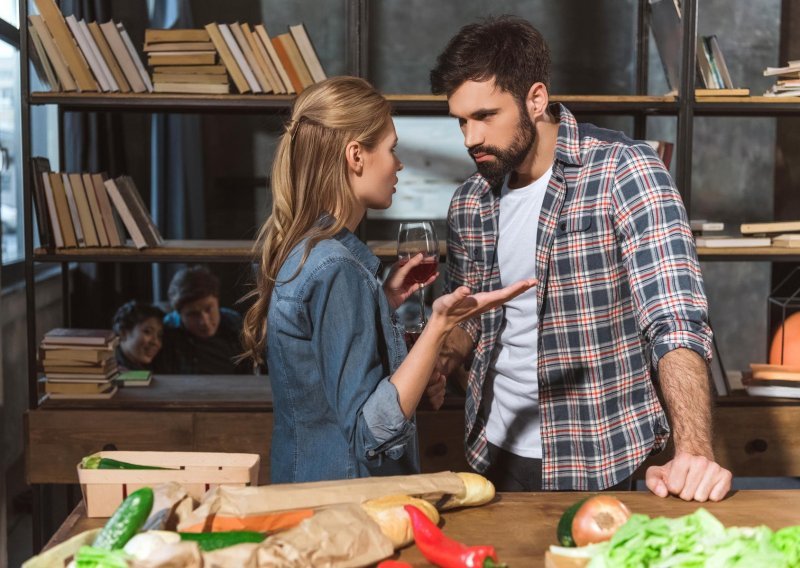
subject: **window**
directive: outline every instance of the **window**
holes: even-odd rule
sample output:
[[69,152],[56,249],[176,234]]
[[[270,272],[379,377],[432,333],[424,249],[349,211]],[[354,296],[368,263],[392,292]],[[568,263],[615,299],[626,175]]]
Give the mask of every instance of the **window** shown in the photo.
[[18,2],[14,0],[2,0],[0,4],[0,216],[2,240],[2,263],[6,265],[21,260],[24,254],[22,202],[22,170],[20,160],[20,79],[19,54]]

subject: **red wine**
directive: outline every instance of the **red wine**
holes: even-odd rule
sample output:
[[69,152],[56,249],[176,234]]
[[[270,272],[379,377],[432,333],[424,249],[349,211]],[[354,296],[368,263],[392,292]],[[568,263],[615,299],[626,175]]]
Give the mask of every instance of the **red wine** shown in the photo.
[[404,339],[408,350],[410,351],[413,346],[421,335],[422,331],[421,329],[417,330],[418,329],[407,329],[404,333]]
[[435,274],[438,268],[438,258],[435,256],[431,256],[423,259],[421,263],[410,270],[408,274],[407,279],[414,283],[418,283],[421,284],[427,282],[429,278]]

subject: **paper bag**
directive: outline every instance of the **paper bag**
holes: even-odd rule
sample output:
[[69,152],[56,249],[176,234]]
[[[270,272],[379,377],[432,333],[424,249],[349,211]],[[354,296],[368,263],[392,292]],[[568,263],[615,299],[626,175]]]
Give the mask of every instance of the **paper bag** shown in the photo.
[[[208,492],[200,506],[178,524],[181,531],[196,532],[212,530],[281,530],[294,525],[313,514],[312,509],[336,504],[357,503],[389,495],[399,494],[416,496],[435,503],[444,495],[459,494],[464,490],[464,484],[459,476],[451,472],[402,476],[361,478],[357,479],[249,487],[220,486]],[[267,523],[272,523],[272,529],[265,528]],[[287,511],[294,511],[296,515],[286,514]]]

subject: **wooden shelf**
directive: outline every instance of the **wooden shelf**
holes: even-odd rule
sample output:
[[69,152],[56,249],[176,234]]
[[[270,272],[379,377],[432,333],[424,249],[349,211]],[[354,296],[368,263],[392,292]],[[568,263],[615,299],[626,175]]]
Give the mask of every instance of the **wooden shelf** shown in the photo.
[[765,262],[774,261],[796,262],[800,260],[800,248],[772,247],[732,247],[728,248],[706,247],[698,247],[697,252],[701,260],[740,261],[761,261]]
[[[245,240],[165,240],[163,246],[139,250],[132,246],[108,248],[82,248],[60,249],[56,252],[49,252],[41,248],[34,250],[34,259],[38,262],[189,262],[193,261],[214,262],[248,262],[254,259],[251,249],[253,242]],[[800,261],[800,248],[766,247],[711,248],[707,247],[700,247],[696,250],[701,260],[738,261],[742,260],[769,261]],[[396,257],[396,242],[387,240],[382,241],[374,240],[367,243],[374,254],[384,261],[393,261]],[[440,242],[440,254],[443,259],[446,255],[446,242]]]
[[81,93],[53,93],[38,92],[30,94],[29,103],[35,105],[57,104],[66,110],[92,110],[96,111],[115,110],[154,112],[176,112],[195,113],[199,112],[232,111],[250,112],[256,110],[289,111],[295,98],[293,95],[239,95],[235,94],[223,95],[160,94]]
[[[37,92],[30,95],[30,103],[35,105],[58,104],[66,110],[123,110],[153,112],[169,111],[174,112],[244,112],[256,110],[288,111],[295,98],[293,95],[237,95],[141,94],[100,93],[61,93]],[[634,113],[657,114],[676,114],[678,109],[677,99],[673,96],[646,96],[568,95],[551,95],[551,101],[564,103],[574,112],[601,112],[607,114],[629,114]],[[447,102],[444,96],[428,95],[390,94],[386,96],[398,114],[424,114],[447,115]]]
[[[165,240],[163,246],[139,250],[132,246],[107,248],[82,248],[60,249],[55,253],[39,248],[34,251],[34,261],[41,262],[147,262],[153,263],[166,262],[248,262],[254,259],[252,251],[253,242],[245,240]],[[370,248],[381,260],[390,262],[396,259],[397,246],[395,241],[367,241]],[[442,256],[446,255],[446,243],[442,242],[439,247]]]
[[694,112],[698,115],[735,115],[762,116],[789,115],[800,115],[800,97],[776,97],[753,96],[749,97],[704,97],[697,99],[694,105]]

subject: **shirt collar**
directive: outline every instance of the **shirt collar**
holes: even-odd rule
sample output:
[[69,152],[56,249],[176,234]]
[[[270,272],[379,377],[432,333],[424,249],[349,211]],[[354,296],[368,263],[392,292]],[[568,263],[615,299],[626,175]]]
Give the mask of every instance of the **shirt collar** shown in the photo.
[[377,276],[380,265],[380,261],[372,252],[369,247],[348,229],[344,228],[333,237],[347,248],[350,253],[372,274]]
[[581,166],[580,149],[580,137],[578,124],[573,114],[565,107],[559,103],[554,103],[549,108],[550,112],[559,122],[558,136],[555,155],[556,160],[565,164]]

